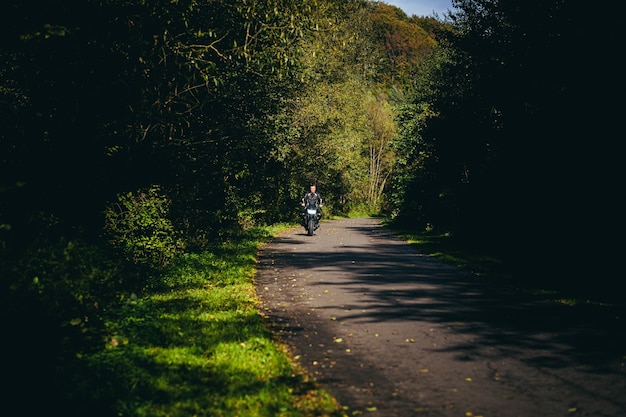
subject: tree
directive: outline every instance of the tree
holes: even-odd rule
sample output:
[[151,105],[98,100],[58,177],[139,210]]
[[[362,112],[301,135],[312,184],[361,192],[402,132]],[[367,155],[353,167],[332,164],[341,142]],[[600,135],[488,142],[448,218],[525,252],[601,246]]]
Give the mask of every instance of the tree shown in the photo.
[[[275,114],[299,78],[299,43],[304,34],[324,26],[327,3],[290,1],[234,3],[226,1],[170,1],[130,2],[123,0],[74,2],[27,0],[4,4],[1,29],[4,36],[0,51],[0,120],[4,124],[0,134],[0,270],[3,276],[0,309],[8,336],[14,340],[10,354],[21,363],[29,366],[22,375],[38,375],[36,390],[54,397],[54,373],[101,339],[103,306],[112,306],[129,293],[145,288],[143,264],[161,265],[176,255],[185,243],[188,250],[206,249],[208,240],[218,240],[239,231],[241,217],[258,204],[263,192],[280,193],[281,183],[272,182],[284,168],[272,155]],[[115,244],[139,265],[123,263],[103,241],[104,211],[119,201],[136,212],[108,218],[126,224],[116,230]],[[133,199],[141,190],[161,190],[145,199]],[[49,356],[40,354],[43,345]]]
[[[613,184],[611,142],[599,139],[598,146],[590,145],[590,138],[606,138],[606,129],[614,120],[593,103],[605,103],[616,79],[611,69],[597,65],[599,51],[613,44],[610,29],[589,25],[577,5],[559,0],[526,3],[486,0],[455,0],[456,13],[450,17],[453,28],[442,41],[451,57],[433,66],[427,83],[420,82],[408,103],[416,111],[426,108],[438,115],[421,126],[413,150],[421,149],[434,156],[435,165],[427,169],[441,198],[451,195],[451,213],[457,217],[445,225],[460,238],[471,239],[473,244],[484,244],[504,254],[522,271],[530,276],[575,288],[576,278],[604,269],[592,263],[575,262],[572,256],[580,239],[597,242],[605,240],[607,225],[579,228],[580,224],[566,219],[611,218],[600,213],[600,207],[612,207]],[[434,198],[424,198],[420,213],[445,213]],[[426,191],[423,176],[414,175],[403,189]],[[607,34],[596,46],[588,35],[592,28]],[[611,250],[605,245],[597,245],[597,254]],[[536,249],[531,260],[527,255],[528,246]],[[594,51],[581,60],[582,50]]]
[[382,199],[386,184],[392,172],[393,164],[395,157],[391,144],[396,134],[396,127],[394,119],[394,115],[390,104],[383,96],[379,95],[376,99],[369,102],[367,110],[368,118],[370,124],[371,136],[367,142],[369,150],[369,171],[368,204],[373,208],[377,210],[381,208]]
[[433,49],[437,43],[431,26],[433,18],[409,18],[399,8],[382,3],[378,3],[371,14],[372,24],[372,36],[379,45],[384,54],[385,60],[384,71],[379,75],[385,83],[405,85],[410,83],[411,69]]

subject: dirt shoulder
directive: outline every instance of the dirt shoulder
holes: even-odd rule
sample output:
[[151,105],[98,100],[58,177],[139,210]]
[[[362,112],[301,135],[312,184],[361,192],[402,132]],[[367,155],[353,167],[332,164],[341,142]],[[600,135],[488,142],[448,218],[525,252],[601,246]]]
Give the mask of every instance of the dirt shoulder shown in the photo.
[[580,416],[611,417],[626,416],[626,340],[620,321],[595,310],[570,307],[503,288],[496,288],[465,272],[422,254],[395,236],[375,218],[324,221],[314,236],[307,236],[302,228],[287,231],[262,248],[259,254],[257,288],[264,313],[304,367],[347,408],[348,415],[358,412],[371,416],[434,416],[535,417]]

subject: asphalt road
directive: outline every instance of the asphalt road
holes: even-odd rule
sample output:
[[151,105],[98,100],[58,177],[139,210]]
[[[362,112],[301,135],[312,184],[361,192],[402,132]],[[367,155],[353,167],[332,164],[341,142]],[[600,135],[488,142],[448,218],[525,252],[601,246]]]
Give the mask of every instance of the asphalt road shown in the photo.
[[324,221],[314,236],[307,236],[303,227],[285,232],[260,249],[256,281],[262,310],[282,339],[289,345],[294,356],[346,409],[346,415],[384,416],[525,417],[622,417],[626,416],[626,346],[623,322],[601,307],[587,306],[574,308],[550,299],[490,285],[477,277],[422,254],[395,236],[374,218]]

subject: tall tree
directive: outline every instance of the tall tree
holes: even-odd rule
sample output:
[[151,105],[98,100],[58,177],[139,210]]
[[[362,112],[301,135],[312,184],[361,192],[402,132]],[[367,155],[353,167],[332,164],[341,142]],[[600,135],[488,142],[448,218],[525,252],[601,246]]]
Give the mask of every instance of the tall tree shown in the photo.
[[367,201],[373,210],[380,211],[384,190],[393,168],[393,162],[395,158],[392,146],[392,142],[396,134],[396,128],[393,111],[390,102],[380,94],[375,100],[371,100],[368,104],[367,111],[371,131],[371,135],[366,142],[368,146],[369,154],[369,167],[368,174],[369,178],[368,197]]
[[[457,219],[449,224],[458,234],[474,240],[480,235],[485,243],[504,251],[529,275],[556,282],[573,275],[593,274],[597,267],[590,263],[571,268],[578,236],[595,241],[603,241],[605,226],[588,228],[566,219],[611,218],[600,215],[595,202],[603,201],[602,206],[611,206],[612,185],[610,142],[600,140],[596,146],[590,144],[590,138],[606,138],[605,129],[613,122],[601,108],[591,103],[607,103],[610,86],[616,81],[611,67],[598,66],[597,53],[614,42],[610,31],[598,24],[587,25],[580,6],[562,0],[526,2],[522,3],[502,0],[455,0],[457,12],[450,17],[454,28],[447,40],[452,59],[435,68],[428,83],[431,94],[414,96],[412,103],[416,109],[425,104],[437,114],[420,132],[422,150],[430,149],[436,158],[435,181],[442,197],[451,196]],[[590,27],[608,35],[600,43],[589,37]],[[527,255],[527,247],[534,247],[536,252],[530,260]],[[591,52],[581,59],[583,50]],[[573,289],[575,280],[567,280]],[[611,250],[603,244],[602,251]]]
[[371,13],[372,25],[371,35],[384,53],[384,65],[378,77],[381,81],[387,83],[405,85],[410,83],[411,71],[437,44],[431,25],[437,26],[432,18],[408,18],[404,12],[399,8],[382,3],[378,3]]

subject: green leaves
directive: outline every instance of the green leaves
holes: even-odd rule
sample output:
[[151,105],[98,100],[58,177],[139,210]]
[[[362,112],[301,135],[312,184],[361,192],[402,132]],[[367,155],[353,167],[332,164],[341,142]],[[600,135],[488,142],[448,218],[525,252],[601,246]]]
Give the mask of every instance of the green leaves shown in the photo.
[[184,243],[168,217],[169,199],[161,193],[160,187],[154,185],[145,192],[122,194],[118,196],[118,202],[108,207],[105,213],[106,219],[105,232],[109,235],[111,244],[122,251],[126,258],[136,263],[154,267],[163,267],[184,250]]

